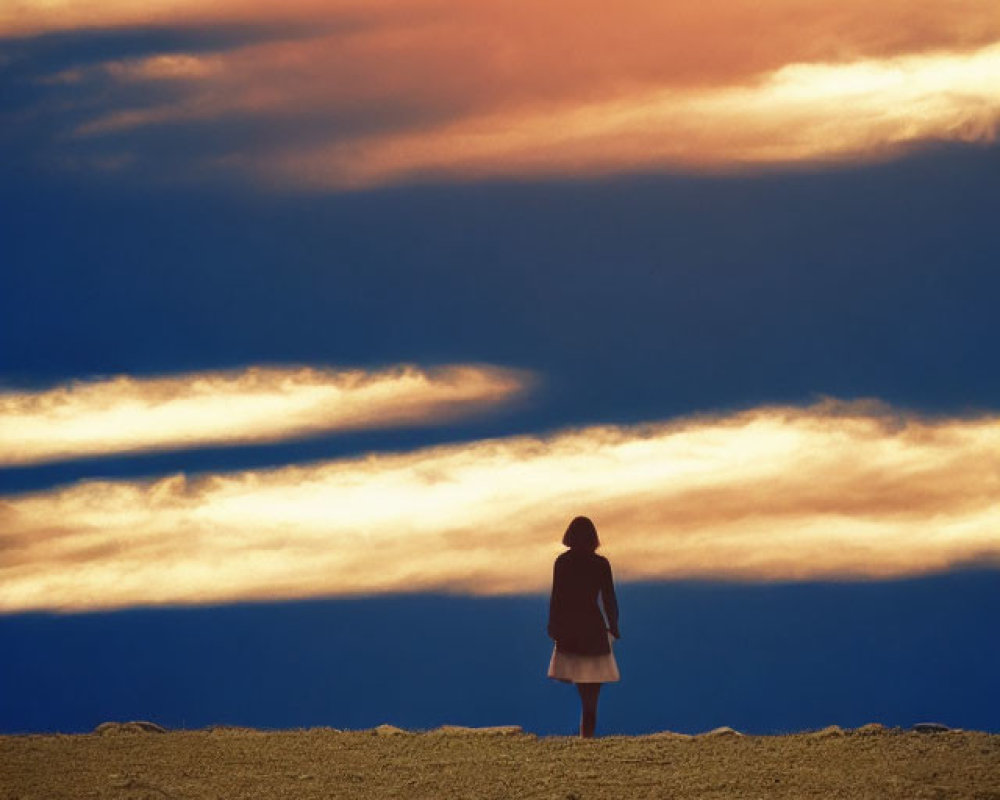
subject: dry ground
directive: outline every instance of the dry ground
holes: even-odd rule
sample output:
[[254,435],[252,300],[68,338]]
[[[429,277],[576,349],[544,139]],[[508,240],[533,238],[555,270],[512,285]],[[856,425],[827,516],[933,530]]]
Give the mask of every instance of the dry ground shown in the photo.
[[418,733],[338,732],[331,729],[267,732],[240,729],[0,737],[0,796],[3,800],[108,798],[162,800],[192,798],[302,798],[545,798],[555,800],[603,800],[607,798],[751,798],[950,799],[1000,800],[1000,735],[969,732],[923,734],[911,732],[804,734],[780,736],[701,736],[693,738],[666,734],[581,741],[573,738],[459,731]]

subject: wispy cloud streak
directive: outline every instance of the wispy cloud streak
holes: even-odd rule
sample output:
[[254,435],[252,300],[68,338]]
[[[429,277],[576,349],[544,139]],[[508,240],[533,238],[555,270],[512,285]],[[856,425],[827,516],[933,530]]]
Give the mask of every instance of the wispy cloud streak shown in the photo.
[[528,388],[528,373],[483,366],[454,366],[431,371],[405,367],[378,372],[302,368],[290,369],[260,367],[228,372],[204,372],[140,379],[126,377],[75,383],[43,391],[0,392],[0,466],[22,465],[112,453],[267,442],[329,432],[403,425],[433,424],[503,405]]
[[275,172],[298,183],[339,187],[363,186],[419,177],[456,178],[609,173],[661,168],[720,168],[885,156],[917,143],[936,140],[993,142],[1000,122],[1000,47],[1000,43],[968,53],[941,53],[834,64],[790,64],[749,85],[690,90],[645,90],[604,102],[470,119],[436,129],[341,144],[312,152],[300,149],[276,162]]
[[475,593],[544,591],[560,534],[571,515],[593,515],[621,580],[732,576],[754,580],[894,576],[944,568],[969,560],[1000,557],[1000,462],[1000,417],[922,420],[865,405],[828,403],[806,408],[762,408],[726,417],[708,417],[634,428],[589,428],[541,438],[519,437],[281,469],[142,482],[92,482],[40,493],[8,497],[0,506],[0,608],[8,612],[42,608],[72,610],[145,604],[199,603],[381,592],[435,590]]
[[[467,180],[490,176],[558,176],[646,170],[713,170],[895,155],[926,141],[995,141],[1000,111],[1000,19],[993,0],[968,0],[961,4],[847,0],[725,0],[716,3],[627,0],[612,5],[585,0],[541,5],[520,0],[384,0],[369,2],[295,0],[277,5],[245,0],[205,5],[183,0],[95,4],[27,2],[0,16],[0,31],[22,35],[17,48],[31,50],[30,33],[153,26],[273,29],[277,35],[185,52],[181,35],[173,51],[132,52],[45,74],[43,58],[33,67],[37,102],[13,123],[58,132],[50,146],[70,164],[126,164],[128,169],[184,175],[236,175],[284,185],[340,189],[419,180]],[[174,147],[177,130],[185,131],[184,149]]]

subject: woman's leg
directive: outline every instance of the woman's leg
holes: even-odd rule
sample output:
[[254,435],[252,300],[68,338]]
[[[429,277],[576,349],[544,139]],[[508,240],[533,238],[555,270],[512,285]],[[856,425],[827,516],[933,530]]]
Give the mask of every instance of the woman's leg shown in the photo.
[[576,685],[581,699],[582,711],[579,731],[581,737],[586,738],[593,737],[596,729],[598,699],[601,687],[601,683],[577,683]]

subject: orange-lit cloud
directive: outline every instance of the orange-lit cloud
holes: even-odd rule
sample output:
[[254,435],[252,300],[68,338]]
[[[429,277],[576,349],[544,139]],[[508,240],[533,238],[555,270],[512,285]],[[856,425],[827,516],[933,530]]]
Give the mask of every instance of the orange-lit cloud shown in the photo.
[[[76,99],[61,98],[50,113],[67,113],[66,130],[78,147],[127,149],[138,167],[157,158],[154,141],[129,138],[176,125],[227,125],[229,150],[189,154],[189,173],[231,169],[290,186],[353,187],[423,178],[466,179],[487,176],[567,175],[662,169],[735,169],[747,164],[785,164],[892,154],[929,140],[994,141],[1000,112],[1000,19],[994,0],[967,0],[963,3],[841,0],[723,0],[717,3],[632,0],[612,4],[589,1],[540,4],[516,0],[381,0],[377,2],[298,0],[277,4],[238,0],[207,4],[181,0],[105,3],[22,2],[0,14],[0,32],[16,33],[128,26],[256,26],[276,31],[272,37],[195,52],[157,52],[37,77],[50,85],[62,75],[90,74]],[[240,139],[240,127],[253,120],[252,134]]]
[[0,392],[0,465],[20,465],[110,453],[275,441],[325,432],[440,422],[508,403],[528,386],[527,374],[492,367],[455,366],[429,371],[409,367],[377,372],[301,368],[289,369],[257,367],[237,372],[205,372],[141,379],[123,377],[70,384],[43,392]]
[[608,173],[672,167],[711,168],[826,160],[835,158],[884,156],[914,143],[936,140],[994,142],[1000,120],[1000,43],[968,53],[940,53],[840,64],[790,64],[751,85],[697,90],[647,90],[604,102],[475,118],[419,132],[375,137],[309,150],[300,149],[276,160],[275,173],[301,184],[340,187],[364,186],[423,176],[461,178]]
[[[267,3],[260,0],[214,0],[210,4],[199,0],[9,0],[0,7],[0,34],[22,36],[57,31],[176,25],[235,23],[279,22],[290,17],[322,19],[332,11],[363,8],[360,2],[301,0],[281,4]],[[367,0],[375,6],[380,0]]]
[[561,532],[572,515],[585,512],[595,518],[619,580],[733,576],[754,580],[895,576],[935,570],[971,560],[1000,558],[1000,462],[1000,417],[922,420],[865,405],[827,403],[805,408],[762,408],[738,414],[632,428],[591,428],[540,438],[519,437],[265,471],[166,478],[151,482],[90,482],[46,492],[9,497],[0,504],[0,610],[76,609],[424,590],[489,593],[546,591]]

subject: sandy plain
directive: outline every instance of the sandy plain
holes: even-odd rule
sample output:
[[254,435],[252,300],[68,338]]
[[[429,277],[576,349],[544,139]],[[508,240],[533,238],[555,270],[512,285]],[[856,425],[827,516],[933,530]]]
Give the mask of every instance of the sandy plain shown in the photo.
[[1000,800],[1000,735],[975,732],[922,733],[869,727],[845,732],[838,729],[780,736],[742,736],[726,732],[692,737],[670,733],[582,740],[572,737],[537,737],[508,727],[487,731],[449,727],[415,734],[386,726],[370,731],[338,731],[329,728],[271,731],[221,727],[193,731],[145,732],[110,726],[100,734],[0,736],[0,799],[5,800],[59,800],[63,798],[113,798],[117,800],[186,800],[192,798],[297,798],[543,798],[547,800],[602,800],[606,798],[736,799],[781,798],[948,800]]

